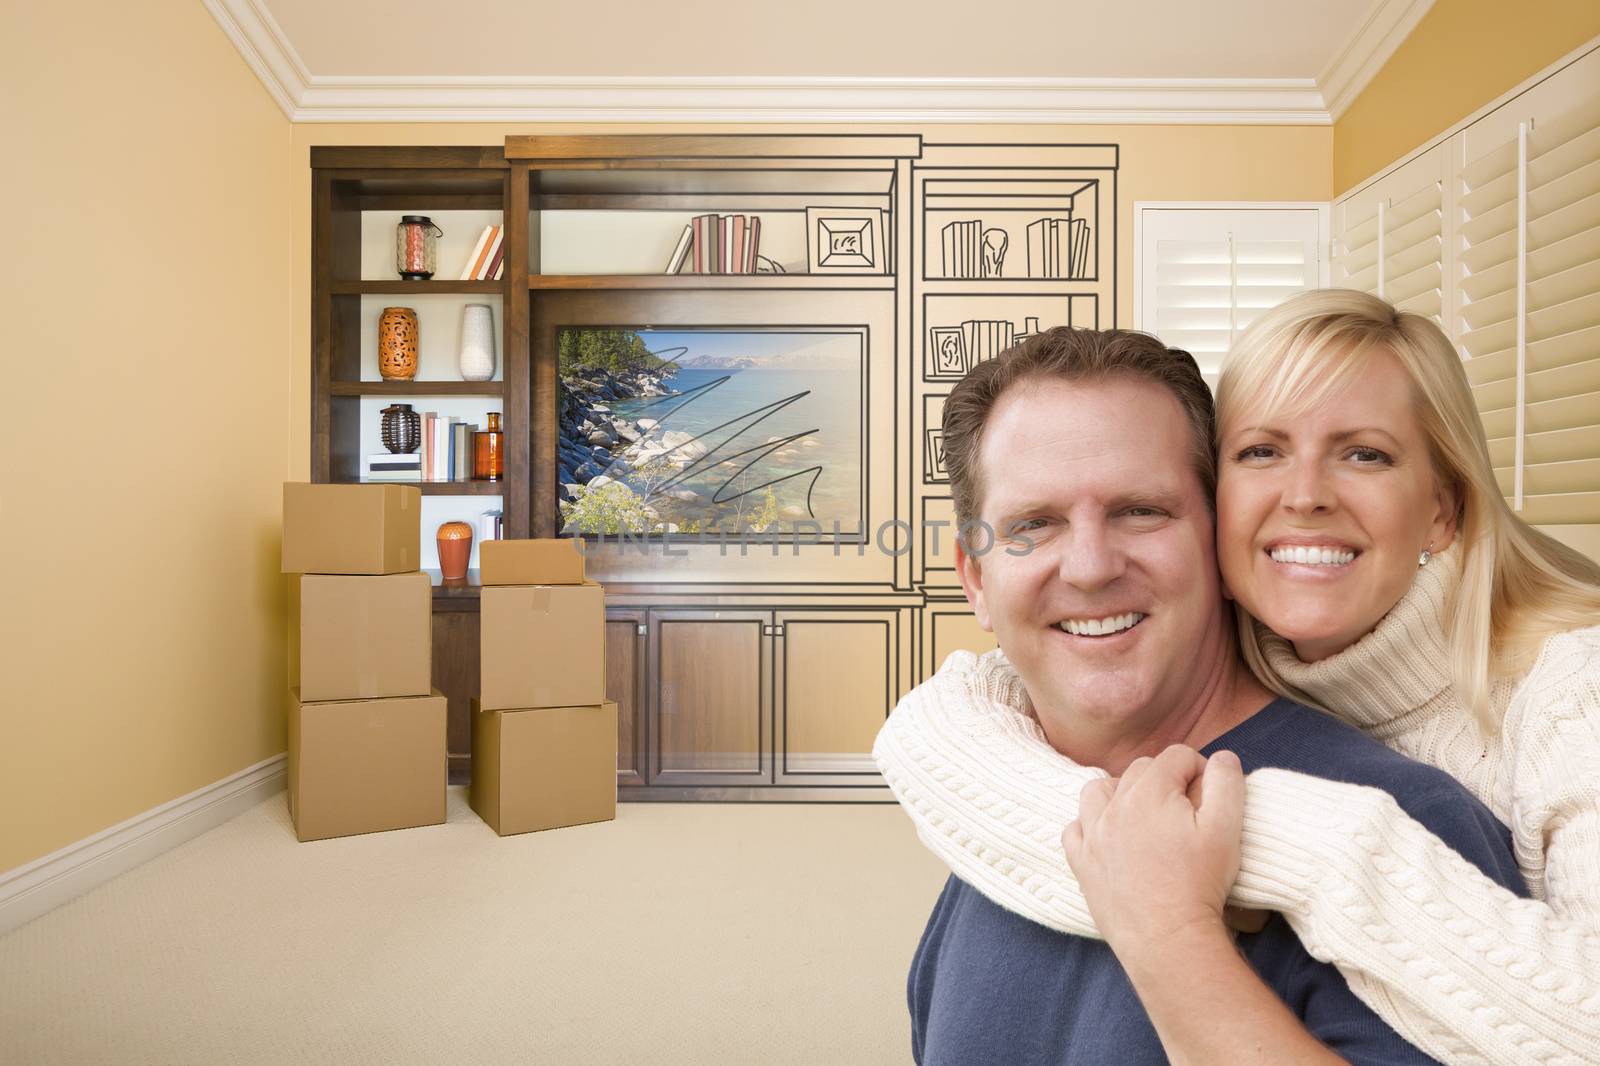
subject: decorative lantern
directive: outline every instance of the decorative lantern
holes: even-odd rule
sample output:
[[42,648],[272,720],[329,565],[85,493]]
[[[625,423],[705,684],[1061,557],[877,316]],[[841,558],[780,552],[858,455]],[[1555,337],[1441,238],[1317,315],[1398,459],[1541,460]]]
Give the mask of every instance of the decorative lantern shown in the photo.
[[420,445],[420,415],[408,404],[393,404],[382,409],[380,426],[381,440],[389,452],[396,454],[409,454],[415,452]]
[[396,250],[396,269],[403,280],[430,280],[436,271],[436,238],[443,233],[427,216],[404,215],[397,227]]

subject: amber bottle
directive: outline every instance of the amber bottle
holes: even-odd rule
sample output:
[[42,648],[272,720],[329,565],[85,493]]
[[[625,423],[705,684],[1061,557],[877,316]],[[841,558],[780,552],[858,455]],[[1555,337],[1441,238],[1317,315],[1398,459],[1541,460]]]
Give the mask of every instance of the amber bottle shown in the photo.
[[496,411],[487,414],[488,428],[474,433],[474,480],[498,481],[504,476],[504,434],[501,428],[501,415]]

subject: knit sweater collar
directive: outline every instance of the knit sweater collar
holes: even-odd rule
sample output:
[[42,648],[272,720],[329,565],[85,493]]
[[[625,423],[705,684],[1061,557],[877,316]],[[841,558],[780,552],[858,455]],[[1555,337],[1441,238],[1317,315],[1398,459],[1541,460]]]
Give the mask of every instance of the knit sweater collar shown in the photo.
[[1459,575],[1460,550],[1454,546],[1431,557],[1418,571],[1410,589],[1370,632],[1344,650],[1313,664],[1300,661],[1290,642],[1256,623],[1266,661],[1293,687],[1352,723],[1369,729],[1389,723],[1433,700],[1452,684],[1449,647],[1445,624],[1448,605]]

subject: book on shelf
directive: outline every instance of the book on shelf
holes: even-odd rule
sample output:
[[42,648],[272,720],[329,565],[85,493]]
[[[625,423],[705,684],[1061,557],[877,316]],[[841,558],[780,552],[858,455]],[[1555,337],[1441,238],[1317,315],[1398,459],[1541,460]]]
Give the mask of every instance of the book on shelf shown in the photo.
[[471,480],[473,471],[473,435],[477,428],[476,424],[452,421],[450,428],[450,480],[457,481]]
[[760,220],[758,216],[711,214],[694,217],[686,228],[668,265],[668,273],[744,274],[757,272],[759,257]]
[[450,426],[453,420],[448,417],[435,417],[433,425],[433,455],[434,461],[429,481],[450,481]]
[[691,223],[686,225],[670,258],[665,273],[672,274],[680,273],[689,259],[693,241],[694,227]]
[[421,471],[421,456],[417,453],[393,453],[385,452],[367,456],[367,467],[369,472],[388,471]]
[[459,274],[458,280],[470,280],[473,275],[473,269],[492,235],[493,225],[484,227],[467,258],[464,265]]
[[365,481],[421,481],[422,457],[419,453],[394,453],[384,452],[367,456]]
[[467,260],[458,280],[487,280],[494,276],[498,259],[503,253],[503,228],[499,225],[491,224],[484,228]]
[[1040,218],[1028,224],[1026,228],[1027,252],[1027,272],[1029,277],[1048,277],[1048,246],[1050,239],[1050,230],[1051,220],[1047,218]]
[[1040,218],[1027,226],[1028,271],[1030,276],[1048,278],[1083,278],[1088,276],[1088,259],[1091,231],[1086,219],[1068,218]]
[[489,262],[481,279],[486,280],[498,277],[503,266],[504,246],[503,233],[498,235]]
[[501,253],[504,235],[501,227],[497,225],[493,227],[494,232],[489,243],[485,248],[472,280],[486,280],[492,275],[496,255]]
[[978,278],[982,276],[982,220],[952,221],[941,228],[941,276],[955,278]]
[[503,511],[498,509],[485,512],[479,516],[477,533],[479,541],[503,539]]
[[1088,221],[1080,218],[1071,220],[1071,236],[1070,241],[1073,253],[1072,264],[1068,275],[1075,278],[1085,278],[1089,276],[1088,263],[1088,255],[1090,246]]
[[433,425],[438,416],[432,412],[424,412],[421,417],[420,447],[418,452],[421,456],[421,474],[423,480],[431,480],[433,467],[433,448],[434,444]]
[[474,435],[478,428],[477,424],[466,422],[458,418],[442,416],[429,412],[422,416],[422,445],[417,468],[423,481],[444,482],[473,480]]

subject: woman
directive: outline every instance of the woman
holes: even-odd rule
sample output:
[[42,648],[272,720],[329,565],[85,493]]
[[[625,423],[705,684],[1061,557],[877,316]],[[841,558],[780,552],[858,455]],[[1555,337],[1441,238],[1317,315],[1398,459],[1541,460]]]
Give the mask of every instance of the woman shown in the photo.
[[[1361,292],[1337,290],[1303,294],[1260,317],[1242,337],[1219,382],[1218,558],[1237,608],[1241,646],[1253,671],[1273,691],[1340,715],[1399,751],[1452,772],[1507,824],[1533,899],[1517,899],[1492,882],[1375,791],[1271,769],[1250,774],[1235,905],[1282,911],[1313,956],[1337,963],[1357,994],[1422,1050],[1451,1062],[1600,1063],[1600,603],[1600,567],[1516,519],[1502,500],[1460,359],[1436,325]],[[1096,935],[1080,890],[1062,854],[1062,834],[1078,817],[1078,791],[1100,773],[1076,767],[1046,744],[1020,681],[998,651],[979,658],[961,652],[896,708],[874,746],[877,762],[927,844],[961,876],[1005,908],[1067,933]],[[1410,403],[1372,402],[1398,390]]]

